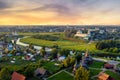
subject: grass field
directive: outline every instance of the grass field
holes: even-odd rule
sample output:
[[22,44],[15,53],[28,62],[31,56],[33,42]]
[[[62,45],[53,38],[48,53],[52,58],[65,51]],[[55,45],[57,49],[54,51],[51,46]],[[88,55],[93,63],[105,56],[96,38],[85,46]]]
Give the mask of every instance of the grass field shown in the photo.
[[55,65],[55,62],[47,62],[43,63],[43,64],[42,68],[43,67],[48,70],[48,71],[53,73],[58,71],[60,68],[60,67]]
[[102,68],[104,66],[104,62],[94,61],[93,64],[90,64],[89,67],[96,68]]
[[47,79],[48,80],[75,80],[72,78],[74,77],[64,71],[61,71],[61,72]]
[[108,74],[116,80],[120,80],[120,75],[111,71],[105,71],[107,72],[104,72]]
[[[99,74],[102,70],[90,69],[89,68],[90,73],[90,77],[92,77]],[[90,80],[97,80],[94,78],[92,79]]]
[[90,44],[86,42],[83,40],[76,39],[72,38],[69,38],[65,37],[64,33],[60,32],[48,33],[49,32],[45,33],[18,33],[21,35],[30,35],[30,36],[38,34],[39,35],[47,35],[56,36],[60,38],[60,40],[54,41],[45,40],[41,39],[38,39],[31,37],[21,39],[21,43],[22,42],[30,44],[31,43],[35,45],[44,46],[51,47],[55,44],[57,44],[59,47],[73,50],[73,49],[83,51],[87,49],[88,50],[94,52],[98,51],[95,46],[95,43],[90,43]]
[[64,40],[58,41],[51,41],[39,39],[37,39],[29,37],[30,38],[24,38],[19,41],[30,44],[31,43],[35,45],[44,46],[51,47],[55,44],[57,44],[59,47],[73,50],[73,49],[83,51],[87,49],[87,50],[92,51],[97,51],[95,47],[95,44],[93,43],[90,44],[81,42],[65,41]]

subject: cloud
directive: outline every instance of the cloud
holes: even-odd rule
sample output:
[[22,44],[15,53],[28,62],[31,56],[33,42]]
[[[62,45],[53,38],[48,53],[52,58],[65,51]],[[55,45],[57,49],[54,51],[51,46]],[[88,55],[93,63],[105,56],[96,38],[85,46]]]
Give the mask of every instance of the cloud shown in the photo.
[[53,12],[60,16],[61,15],[68,16],[66,15],[70,16],[68,15],[73,15],[73,11],[68,7],[64,5],[56,4],[45,4],[39,7],[29,9],[25,9],[11,10],[2,10],[2,14],[3,13],[9,12],[8,13],[20,12],[18,13],[23,12],[42,12],[40,11],[45,12]]
[[10,7],[8,4],[2,1],[0,1],[0,9],[3,10]]
[[[99,0],[71,0],[73,4],[75,4],[75,5],[86,6],[87,7],[87,6],[90,6],[96,3],[97,1],[99,1]],[[88,5],[86,6],[86,5]]]
[[56,4],[45,4],[47,5],[43,5],[42,7],[35,8],[30,10],[33,11],[51,11],[55,12],[59,15],[64,15],[62,14],[67,15],[72,15],[72,13],[71,9],[64,5]]

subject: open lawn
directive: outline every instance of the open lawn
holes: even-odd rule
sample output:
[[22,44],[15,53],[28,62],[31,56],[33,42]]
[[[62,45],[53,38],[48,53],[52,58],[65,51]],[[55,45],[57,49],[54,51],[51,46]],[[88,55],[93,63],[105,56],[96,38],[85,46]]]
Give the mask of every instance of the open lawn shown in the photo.
[[57,72],[60,68],[60,67],[55,65],[55,62],[46,62],[42,64],[43,66],[41,67],[43,67],[49,71],[49,72],[53,73]]
[[56,74],[53,76],[47,79],[48,80],[74,80],[73,76],[72,76],[64,71],[59,72],[61,73]]
[[90,73],[90,75],[91,77],[99,74],[102,70],[97,69],[99,70],[93,69],[89,69]]
[[96,68],[102,68],[104,66],[104,62],[97,61],[93,61],[93,63],[89,65],[89,67]]
[[108,74],[116,80],[120,80],[120,75],[111,71],[106,71],[104,72]]

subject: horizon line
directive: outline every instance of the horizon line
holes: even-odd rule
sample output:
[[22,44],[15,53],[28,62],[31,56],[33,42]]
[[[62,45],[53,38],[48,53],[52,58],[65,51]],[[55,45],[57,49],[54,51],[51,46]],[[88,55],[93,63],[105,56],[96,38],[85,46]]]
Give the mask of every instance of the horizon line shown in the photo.
[[120,26],[120,24],[57,24],[59,25],[53,24],[7,24],[1,25],[0,23],[0,26]]

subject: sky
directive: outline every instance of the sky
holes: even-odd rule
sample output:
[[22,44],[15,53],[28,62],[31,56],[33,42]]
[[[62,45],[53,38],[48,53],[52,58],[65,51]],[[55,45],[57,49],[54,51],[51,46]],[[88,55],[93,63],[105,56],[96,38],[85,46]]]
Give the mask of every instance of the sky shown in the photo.
[[120,0],[0,0],[0,25],[120,25]]

